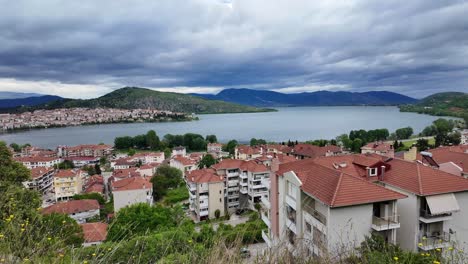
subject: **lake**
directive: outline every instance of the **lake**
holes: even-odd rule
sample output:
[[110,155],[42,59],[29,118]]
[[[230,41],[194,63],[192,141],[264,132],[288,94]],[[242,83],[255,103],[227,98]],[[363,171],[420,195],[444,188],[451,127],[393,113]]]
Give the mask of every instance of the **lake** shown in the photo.
[[349,133],[350,130],[365,129],[387,128],[391,132],[402,127],[411,126],[417,134],[438,117],[414,113],[400,112],[397,107],[387,106],[346,106],[341,107],[303,107],[277,108],[279,112],[229,114],[199,115],[200,121],[152,123],[113,124],[31,130],[0,135],[0,140],[10,143],[15,142],[19,144],[29,143],[35,146],[47,148],[54,148],[58,145],[71,145],[100,143],[100,142],[112,144],[116,136],[133,136],[145,133],[153,128],[161,138],[166,134],[183,134],[189,132],[197,133],[202,135],[213,134],[217,135],[219,141],[226,142],[231,139],[235,139],[241,142],[247,142],[253,137],[279,142],[289,139],[303,141],[313,139],[330,139],[344,133]]

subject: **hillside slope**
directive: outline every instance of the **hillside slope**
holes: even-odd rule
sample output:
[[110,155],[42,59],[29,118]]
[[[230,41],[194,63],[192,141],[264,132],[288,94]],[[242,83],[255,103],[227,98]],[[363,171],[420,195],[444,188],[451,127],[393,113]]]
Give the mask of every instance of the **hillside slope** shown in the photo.
[[75,99],[68,99],[52,102],[34,107],[34,109],[47,109],[81,107],[96,108],[96,107],[119,108],[127,109],[144,108],[152,108],[177,112],[194,113],[229,113],[252,112],[257,112],[270,111],[270,109],[262,109],[219,101],[205,99],[190,95],[176,93],[160,92],[148,89],[135,87],[126,87],[114,91],[98,98],[85,100]]
[[201,94],[193,94],[208,99],[224,100],[223,101],[258,107],[291,106],[338,106],[361,105],[394,105],[407,104],[417,102],[416,99],[392,92],[380,91],[356,93],[358,92],[336,92],[324,91],[290,94],[286,94],[272,91],[245,89],[226,89],[215,95]]
[[450,116],[459,117],[463,118],[468,121],[468,94],[460,92],[445,92],[441,93],[438,93],[424,98],[417,103],[418,104],[400,106],[400,111],[409,112],[415,112],[439,116]]
[[34,106],[54,101],[60,100],[64,99],[58,96],[48,95],[43,95],[45,96],[31,97],[24,98],[6,99],[0,99],[0,108],[12,108],[22,106]]

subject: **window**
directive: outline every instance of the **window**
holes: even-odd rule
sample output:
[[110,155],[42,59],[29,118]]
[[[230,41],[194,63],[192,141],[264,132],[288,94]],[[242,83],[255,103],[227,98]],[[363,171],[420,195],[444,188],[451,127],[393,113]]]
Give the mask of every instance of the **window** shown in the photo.
[[287,193],[291,198],[296,199],[297,195],[297,186],[296,186],[290,182],[289,181],[287,182],[288,188]]
[[377,168],[370,168],[369,173],[370,176],[377,176]]
[[306,222],[305,221],[306,228],[306,232],[311,233],[312,231],[312,227],[310,223]]

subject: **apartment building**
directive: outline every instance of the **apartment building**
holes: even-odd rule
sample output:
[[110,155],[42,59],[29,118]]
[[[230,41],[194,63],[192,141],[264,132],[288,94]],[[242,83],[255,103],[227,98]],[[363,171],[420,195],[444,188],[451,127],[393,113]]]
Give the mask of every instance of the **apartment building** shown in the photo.
[[177,146],[172,149],[171,157],[178,156],[184,156],[188,155],[186,153],[186,148],[182,146]]
[[251,160],[249,161],[230,159],[225,159],[211,167],[216,170],[216,174],[224,177],[225,181],[225,197],[227,210],[232,211],[241,208],[247,208],[254,209],[255,203],[260,203],[261,197],[268,193],[270,172],[269,168],[264,165]]
[[249,160],[254,159],[259,157],[267,151],[261,146],[254,146],[240,145],[235,147],[234,157],[235,159],[244,160]]
[[61,146],[57,147],[57,153],[59,157],[91,157],[98,158],[107,156],[111,155],[113,150],[112,146],[108,145],[101,144],[99,145],[90,145],[66,146]]
[[54,167],[54,165],[57,165],[63,161],[61,158],[54,157],[40,156],[30,156],[26,157],[19,157],[13,158],[17,161],[21,163],[26,167],[29,169],[31,169],[39,167]]
[[60,201],[69,200],[73,196],[82,192],[84,182],[86,181],[87,173],[83,171],[74,169],[68,170],[58,170],[55,174],[53,180],[53,185],[55,196],[56,201]]
[[42,211],[43,214],[50,214],[55,213],[66,214],[68,215],[80,224],[87,222],[88,219],[100,216],[100,206],[97,200],[89,199],[84,199],[82,200],[73,200],[65,202],[57,203],[48,207],[44,208]]
[[210,168],[211,169],[204,169],[185,172],[185,181],[187,185],[187,189],[189,190],[189,196],[190,210],[196,219],[200,221],[208,219],[212,219],[216,217],[216,211],[219,211],[219,216],[224,216],[225,214],[224,192],[225,192],[223,176],[217,175],[215,170]]
[[163,163],[165,159],[165,156],[163,152],[145,152],[141,153],[138,153],[128,158],[128,161],[137,162],[141,162],[141,164],[161,163]]
[[[402,194],[385,188],[379,185],[341,171],[318,164],[312,159],[306,159],[279,165],[272,164],[272,170],[277,172],[272,173],[271,189],[269,193],[269,199],[261,199],[264,206],[262,217],[269,229],[262,231],[262,236],[270,247],[285,246],[294,254],[307,254],[311,256],[323,256],[329,254],[334,255],[355,248],[372,233],[377,233],[390,243],[397,243],[397,231],[400,227],[398,212],[397,201],[407,197]],[[372,173],[369,169],[367,173]]]
[[31,169],[31,180],[23,182],[24,187],[28,189],[37,191],[43,195],[51,191],[53,186],[53,179],[55,171],[53,168],[41,167],[38,167]]
[[114,211],[117,212],[122,208],[131,205],[139,203],[146,203],[152,206],[153,202],[153,188],[152,184],[147,177],[136,176],[136,177],[125,178],[118,181],[111,181],[111,190],[113,195]]
[[180,170],[183,174],[184,173],[188,171],[192,171],[198,169],[198,160],[194,159],[184,156],[180,155],[176,155],[171,158],[169,163],[170,167],[176,168]]

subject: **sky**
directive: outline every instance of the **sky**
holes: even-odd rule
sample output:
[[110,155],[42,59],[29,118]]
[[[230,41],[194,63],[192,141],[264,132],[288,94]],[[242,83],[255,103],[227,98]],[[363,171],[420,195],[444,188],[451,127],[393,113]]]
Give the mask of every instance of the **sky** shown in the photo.
[[468,91],[468,1],[454,0],[388,0],[384,1],[366,0],[329,1],[293,0],[133,0],[82,0],[78,1],[42,0],[0,0],[0,91],[31,92],[57,95],[70,98],[93,98],[125,86],[135,86],[182,93],[215,93],[225,88],[247,88],[280,91],[288,93],[323,90],[355,92],[385,90],[419,98],[441,91]]

